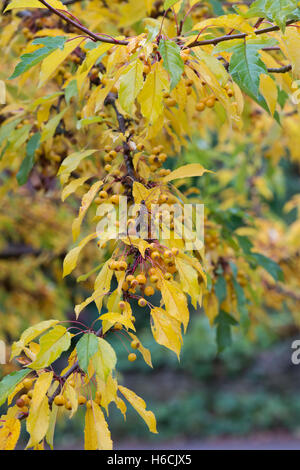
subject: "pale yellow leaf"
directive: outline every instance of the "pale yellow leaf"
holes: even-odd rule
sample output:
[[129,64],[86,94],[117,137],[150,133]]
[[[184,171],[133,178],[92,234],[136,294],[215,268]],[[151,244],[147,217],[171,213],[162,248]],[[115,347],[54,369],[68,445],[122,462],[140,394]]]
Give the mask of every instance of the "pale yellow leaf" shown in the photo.
[[80,38],[75,38],[70,40],[65,43],[63,50],[58,49],[53,52],[43,60],[41,66],[39,86],[45,83],[50,77],[66,58],[70,55],[73,50],[77,48],[82,41],[82,37],[78,37]]
[[145,421],[151,433],[157,433],[156,424],[156,420],[154,415],[153,412],[146,410],[146,404],[144,400],[133,392],[133,391],[125,387],[121,386],[118,386],[119,390]]
[[149,123],[153,125],[159,118],[162,114],[164,109],[163,100],[163,93],[169,91],[169,83],[168,74],[164,68],[163,68],[161,63],[155,63],[152,67],[152,71],[148,74],[142,90],[138,96],[138,100],[141,106],[142,115],[146,118]]
[[93,401],[91,408],[87,408],[86,412],[85,421],[85,450],[113,450],[113,444],[111,439],[111,435],[106,421],[103,413],[99,406]]
[[201,176],[206,172],[212,172],[210,171],[205,169],[201,164],[195,163],[193,164],[189,164],[176,169],[176,170],[172,171],[170,174],[163,178],[163,181],[166,183],[173,180],[182,178],[191,177]]
[[162,345],[175,352],[179,360],[182,343],[181,326],[180,322],[173,317],[168,314],[163,308],[156,307],[151,310],[151,327],[154,339],[158,344]]
[[53,372],[45,372],[40,375],[35,384],[29,410],[29,414],[26,423],[27,430],[30,435],[30,439],[27,445],[27,448],[33,447],[38,444],[39,444],[46,434],[49,426],[50,412],[47,393],[53,378]]
[[[13,9],[18,9],[37,8],[41,8],[46,9],[47,7],[37,0],[12,0],[7,7],[6,6],[5,12]],[[57,0],[47,0],[48,3],[54,8],[67,11],[67,8],[61,1]]]
[[4,424],[1,419],[0,426],[0,450],[14,450],[20,435],[21,427],[20,420],[13,417],[5,419]]
[[100,180],[93,184],[87,193],[83,196],[79,213],[78,217],[73,221],[72,227],[73,241],[76,241],[80,234],[80,228],[84,217],[87,211],[94,199],[100,188],[103,184],[104,183]]

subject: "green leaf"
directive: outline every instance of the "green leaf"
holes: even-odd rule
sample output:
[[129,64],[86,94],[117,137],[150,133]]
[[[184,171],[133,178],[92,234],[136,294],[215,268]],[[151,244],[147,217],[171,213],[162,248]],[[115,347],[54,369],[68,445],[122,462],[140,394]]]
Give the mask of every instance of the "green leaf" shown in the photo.
[[66,328],[60,325],[57,325],[50,331],[42,336],[40,340],[40,349],[36,357],[35,361],[31,363],[28,367],[37,370],[47,367],[60,357],[63,352],[69,349],[71,342],[71,335]]
[[264,268],[274,279],[276,281],[284,281],[284,277],[283,272],[281,268],[276,262],[269,258],[259,253],[251,253],[252,258],[254,258],[257,264]]
[[44,46],[32,52],[21,55],[20,60],[15,69],[13,73],[9,79],[13,79],[19,76],[31,68],[39,63],[49,55],[57,49],[62,49],[65,42],[67,38],[62,36],[54,37],[37,38],[33,42],[34,45],[42,45]]
[[77,80],[71,80],[65,89],[65,99],[68,106],[72,97],[77,96],[78,92],[77,84]]
[[79,131],[82,128],[91,124],[103,122],[103,117],[97,116],[92,116],[90,117],[84,118],[78,121],[76,125],[76,127]]
[[284,33],[285,29],[287,20],[294,16],[296,12],[297,8],[298,0],[256,0],[251,6],[245,17],[249,18],[256,17],[264,17],[277,24],[281,29]]
[[10,374],[4,377],[3,379],[0,383],[0,406],[5,402],[8,396],[12,393],[15,388],[31,371],[28,369],[23,369],[18,371],[17,371]]
[[34,164],[34,160],[35,152],[39,146],[40,140],[40,132],[36,132],[30,139],[27,144],[26,149],[26,156],[22,163],[18,173],[17,173],[16,177],[19,185],[21,185],[25,184],[32,169]]
[[170,8],[176,4],[176,2],[177,4],[179,0],[165,0],[164,3],[163,7],[165,11],[166,10]]
[[225,279],[221,276],[219,276],[215,285],[215,292],[220,304],[226,299],[227,293],[227,288]]
[[232,340],[231,327],[238,324],[234,318],[226,312],[221,310],[219,314],[215,319],[215,323],[217,326],[216,339],[219,353],[221,352],[232,344]]
[[180,49],[178,45],[174,42],[169,40],[161,39],[159,46],[159,51],[162,57],[163,61],[163,66],[168,72],[170,76],[171,80],[171,90],[176,87],[181,78],[182,74],[184,70],[184,63],[180,55]]
[[63,50],[64,48],[65,43],[67,39],[65,36],[58,36],[54,37],[50,37],[36,38],[32,43],[35,45],[42,45],[48,48],[49,49],[59,49]]
[[271,42],[258,39],[252,39],[247,41],[243,40],[234,40],[230,41],[226,44],[217,46],[216,51],[223,51],[225,50],[233,53],[231,57],[229,71],[233,79],[245,93],[253,99],[267,111],[269,112],[267,104],[259,89],[260,85],[260,74],[268,74],[267,68],[260,58],[259,50],[267,44],[270,45],[275,43],[272,40]]
[[250,325],[250,319],[248,313],[247,304],[247,300],[245,296],[243,288],[240,285],[234,277],[233,282],[233,286],[235,290],[237,301],[238,310],[240,314],[240,323],[243,330],[246,334],[248,332]]
[[222,4],[220,0],[210,0],[211,6],[212,4],[214,14],[217,16],[221,16],[225,14],[225,13],[223,9]]
[[76,345],[76,349],[80,368],[87,373],[89,364],[92,357],[98,352],[99,344],[98,339],[96,335],[92,333],[88,333],[83,335]]

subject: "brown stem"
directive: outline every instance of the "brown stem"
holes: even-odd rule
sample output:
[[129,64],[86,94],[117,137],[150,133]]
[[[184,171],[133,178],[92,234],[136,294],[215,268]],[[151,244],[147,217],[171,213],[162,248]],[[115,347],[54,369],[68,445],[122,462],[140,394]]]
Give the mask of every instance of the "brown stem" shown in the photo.
[[53,7],[45,0],[39,0],[45,7],[65,21],[86,34],[92,39],[95,41],[99,41],[101,42],[119,45],[127,45],[129,41],[125,40],[120,40],[95,34],[87,28],[65,15],[62,11],[58,10]]
[[[220,43],[221,42],[227,41],[235,39],[243,39],[247,37],[249,35],[246,33],[237,33],[239,34],[231,35],[226,35],[211,39],[199,41],[195,41],[187,46],[189,48],[206,45],[216,45]],[[281,29],[277,26],[275,25],[270,27],[255,31],[254,30],[255,35],[259,35],[271,32],[280,30]],[[286,26],[288,26],[295,22],[295,20],[291,20],[286,23]]]
[[269,73],[284,73],[288,72],[292,70],[292,64],[291,66],[290,64],[279,68],[269,68],[267,69]]

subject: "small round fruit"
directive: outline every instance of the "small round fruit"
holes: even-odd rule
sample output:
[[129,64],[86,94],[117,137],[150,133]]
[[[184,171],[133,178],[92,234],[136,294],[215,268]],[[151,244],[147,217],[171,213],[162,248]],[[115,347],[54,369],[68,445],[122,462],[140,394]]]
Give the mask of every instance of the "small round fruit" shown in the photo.
[[171,280],[172,278],[172,274],[170,273],[166,273],[164,276],[165,280]]
[[88,400],[90,401],[87,401],[86,406],[88,409],[91,409],[93,406],[92,400]]
[[30,389],[27,394],[27,396],[30,398],[28,399],[32,399],[33,393],[32,389],[31,391]]
[[120,301],[118,305],[121,310],[124,310],[126,307],[126,303],[124,301]]
[[28,378],[24,380],[23,383],[24,387],[28,390],[30,390],[32,386],[33,382],[33,380]]
[[119,204],[119,195],[113,195],[110,200],[112,204],[117,205]]
[[130,362],[134,362],[137,358],[136,354],[135,353],[131,353],[128,355],[128,359]]
[[158,281],[158,276],[156,275],[152,275],[150,278],[150,282],[155,283]]
[[111,171],[112,167],[110,164],[106,164],[104,167],[104,169],[107,173]]
[[141,307],[145,307],[147,305],[147,301],[143,298],[140,298],[138,301],[138,305]]
[[25,405],[25,403],[23,399],[19,398],[16,402],[16,404],[19,408],[23,408]]
[[78,405],[84,405],[86,402],[87,401],[85,396],[81,395],[78,397]]
[[100,191],[99,196],[99,197],[103,199],[107,199],[108,195],[108,194],[107,192],[103,190],[104,191]]
[[155,291],[152,286],[146,286],[144,290],[144,294],[147,296],[151,296],[153,295]]
[[215,104],[215,97],[211,97],[207,99],[206,102],[206,106],[209,108],[213,108]]
[[206,106],[205,104],[206,103],[200,102],[196,104],[196,109],[197,111],[202,112],[204,111]]
[[64,406],[66,401],[65,400],[64,396],[60,395],[57,395],[54,399],[54,404],[58,406]]
[[133,279],[130,284],[131,288],[136,288],[138,285],[138,281],[135,279]]
[[126,262],[126,261],[123,260],[119,262],[119,270],[122,271],[126,271],[126,270],[128,266]]
[[160,253],[157,251],[153,251],[151,254],[152,261],[153,260],[159,260],[160,258]]
[[20,399],[24,401],[25,405],[28,405],[30,402],[30,400],[27,394],[22,394],[24,395],[21,395]]
[[136,279],[140,285],[142,285],[146,284],[147,280],[145,275],[144,274],[140,274],[138,275],[137,275]]
[[174,246],[171,250],[174,256],[177,256],[179,253],[179,249],[175,247]]
[[130,284],[131,284],[131,282],[135,279],[133,275],[132,276],[131,274],[126,277],[126,282]]
[[123,329],[123,325],[122,324],[117,322],[114,326],[114,330],[119,331]]
[[140,344],[138,340],[133,340],[131,343],[131,347],[134,349],[138,349],[140,345]]
[[65,409],[69,411],[72,410],[72,403],[69,401],[68,400],[65,404]]
[[164,253],[164,257],[168,259],[171,259],[173,256],[173,254],[171,250],[165,250]]

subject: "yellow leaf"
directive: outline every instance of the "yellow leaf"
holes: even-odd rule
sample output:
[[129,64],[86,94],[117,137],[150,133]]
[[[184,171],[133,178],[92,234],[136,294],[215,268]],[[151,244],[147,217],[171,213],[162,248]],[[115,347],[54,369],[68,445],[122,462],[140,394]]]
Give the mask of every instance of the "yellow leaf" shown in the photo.
[[[45,6],[37,0],[12,0],[7,7],[6,6],[5,12],[13,9],[20,9],[37,8],[41,8],[46,9],[47,7]],[[67,8],[61,1],[57,0],[47,0],[48,3],[53,7],[60,10],[64,10],[67,11]]]
[[214,325],[214,321],[217,316],[218,316],[219,312],[219,303],[217,298],[212,292],[204,297],[203,304],[204,311],[208,318],[212,327],[213,323]]
[[153,412],[149,411],[146,410],[146,404],[144,400],[129,389],[125,387],[121,386],[118,386],[119,390],[145,421],[151,433],[157,433],[156,424],[156,420],[154,415]]
[[115,368],[117,359],[115,352],[111,345],[105,340],[102,338],[98,338],[99,346],[97,353],[92,357],[92,361],[96,374],[102,381],[106,382],[108,377]]
[[48,401],[47,392],[51,384],[53,377],[53,372],[45,372],[38,378],[35,384],[33,391],[32,399],[30,405],[29,413],[28,417],[26,421],[26,426],[27,430],[30,435],[30,439],[27,445],[27,448],[32,447],[40,443],[45,436],[47,432],[49,425],[50,411]]
[[175,284],[162,278],[159,282],[159,286],[161,291],[163,301],[168,315],[174,318],[181,323],[183,323],[184,331],[186,331],[189,321],[189,312],[186,298],[181,289]]
[[101,312],[103,301],[104,295],[109,293],[111,281],[112,280],[113,272],[109,267],[109,259],[103,266],[95,281],[94,292],[92,295],[83,302],[75,307],[75,311],[77,318],[82,310],[88,305],[92,302],[95,302],[99,312]]
[[[201,30],[211,28],[225,28],[230,30],[235,29],[242,32],[250,33],[253,31],[253,27],[241,16],[236,14],[228,14],[230,15],[225,15],[214,18],[209,18],[197,23],[193,26],[193,30]],[[188,41],[191,42],[193,41]]]
[[55,325],[60,321],[56,320],[48,320],[39,323],[27,329],[23,332],[19,341],[13,343],[11,354],[11,360],[22,352],[23,348],[28,344],[35,338],[48,329]]
[[97,277],[95,281],[94,288],[95,291],[99,296],[95,302],[97,306],[99,312],[101,311],[103,299],[103,295],[109,292],[110,290],[111,282],[113,274],[113,271],[109,268],[109,264],[110,260],[108,260],[103,266]]
[[5,82],[2,80],[0,80],[0,105],[4,105],[6,102],[6,89]]
[[101,56],[113,46],[112,44],[108,44],[102,43],[97,47],[87,52],[85,60],[82,63],[78,68],[76,74],[77,86],[80,93],[82,88],[82,87],[88,74],[93,66]]
[[103,408],[105,408],[107,414],[108,416],[109,412],[108,405],[112,402],[116,402],[117,398],[117,390],[118,386],[117,384],[117,380],[112,377],[112,375],[109,375],[106,382],[102,381],[97,375],[96,377],[97,387],[97,391],[99,391],[101,395],[101,403],[100,403]]
[[81,161],[95,153],[98,150],[92,149],[81,152],[76,152],[71,154],[66,158],[64,160],[61,165],[57,175],[60,176],[61,184],[65,184],[69,178],[70,174],[75,170],[76,170]]
[[85,450],[113,450],[113,445],[109,429],[103,413],[99,406],[93,401],[91,408],[87,408],[86,412],[85,421]]
[[93,233],[86,237],[80,242],[78,246],[72,249],[66,256],[64,260],[63,267],[63,277],[64,277],[71,273],[75,268],[77,264],[78,258],[81,251],[85,246],[88,242],[97,237],[97,234]]
[[293,28],[286,28],[283,38],[284,51],[291,62],[293,67],[293,71],[296,75],[300,75],[300,56],[299,43],[300,35],[297,27]]
[[278,91],[276,83],[272,78],[271,76],[265,74],[261,74],[260,77],[260,91],[264,97],[266,101],[271,114],[273,116],[275,112],[276,108],[277,101],[278,95]]
[[156,307],[151,310],[151,327],[153,336],[157,343],[162,345],[173,351],[177,354],[179,360],[182,342],[181,329],[181,325],[179,321],[172,317],[162,308]]
[[90,178],[90,176],[83,176],[85,177],[78,178],[73,180],[63,189],[61,199],[62,197],[62,201],[64,201],[72,194],[81,186],[85,183],[86,180]]
[[17,419],[12,417],[5,420],[4,425],[0,420],[0,426],[2,426],[0,429],[0,450],[14,450],[20,435],[21,427],[20,421]]
[[42,336],[40,340],[40,349],[35,360],[27,367],[37,370],[47,367],[60,357],[63,352],[69,349],[71,342],[71,335],[66,328],[60,325],[56,325],[51,331]]
[[53,52],[47,57],[43,60],[41,66],[39,86],[45,83],[60,65],[71,53],[75,49],[77,48],[82,41],[82,37],[72,39],[66,42],[64,46],[63,50],[58,49]]
[[73,240],[76,241],[80,233],[80,228],[84,217],[87,211],[95,197],[100,188],[103,184],[104,183],[100,180],[93,184],[88,192],[83,196],[79,213],[78,217],[73,221],[72,228]]
[[196,270],[189,264],[182,259],[183,258],[176,257],[175,260],[176,267],[178,271],[180,278],[182,288],[184,292],[190,295],[193,305],[196,310],[197,307],[197,303],[201,294],[200,290],[200,286],[198,280],[198,275]]
[[173,180],[182,178],[191,177],[201,176],[206,172],[212,172],[208,170],[207,170],[200,164],[194,163],[196,164],[189,164],[176,169],[176,170],[172,171],[170,174],[163,178],[164,183],[166,183]]
[[138,59],[132,62],[121,76],[120,79],[119,100],[122,107],[128,114],[132,114],[132,108],[135,100],[141,89],[143,85],[143,70],[144,66],[141,60]]
[[104,335],[115,323],[120,323],[125,326],[126,329],[131,329],[135,332],[135,328],[130,317],[124,315],[124,314],[112,312],[108,312],[108,313],[101,315],[100,318],[104,323],[103,324],[103,331]]
[[167,72],[163,68],[161,63],[157,63],[152,66],[152,70],[147,76],[142,90],[138,96],[138,100],[141,106],[141,110],[142,114],[147,120],[150,124],[154,124],[159,118],[162,115],[164,107],[163,106],[163,93],[169,91],[169,81]]
[[46,441],[49,445],[52,451],[53,449],[53,444],[54,434],[57,417],[58,411],[58,407],[57,407],[54,402],[52,405],[52,409],[50,415],[49,425],[48,430],[46,434]]

